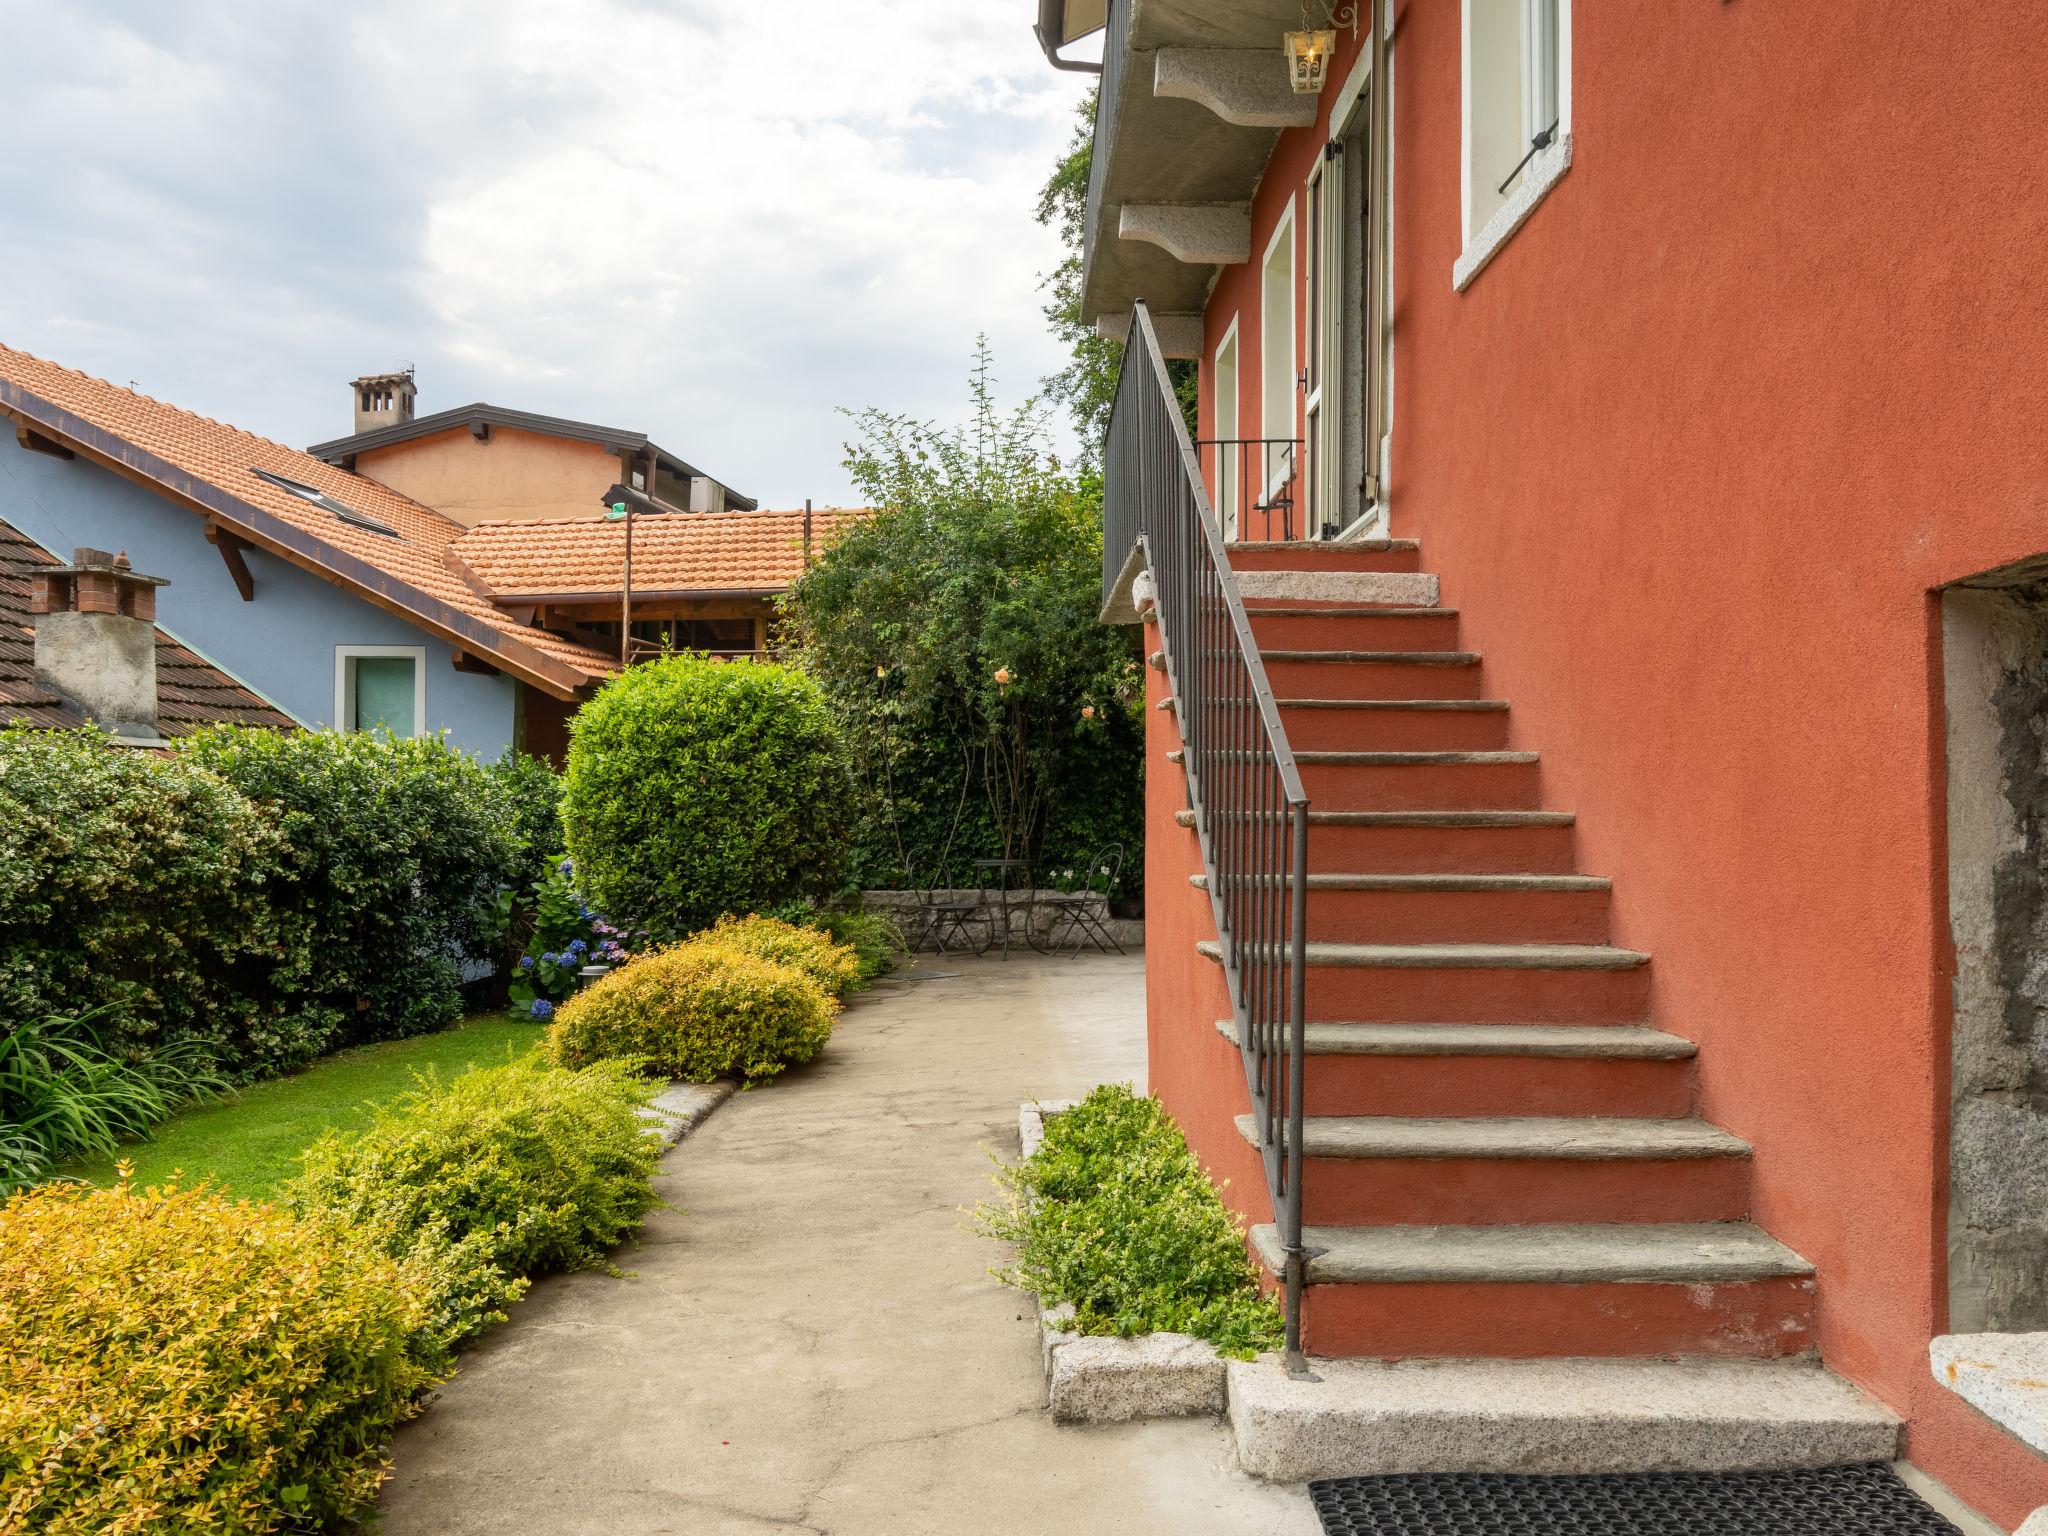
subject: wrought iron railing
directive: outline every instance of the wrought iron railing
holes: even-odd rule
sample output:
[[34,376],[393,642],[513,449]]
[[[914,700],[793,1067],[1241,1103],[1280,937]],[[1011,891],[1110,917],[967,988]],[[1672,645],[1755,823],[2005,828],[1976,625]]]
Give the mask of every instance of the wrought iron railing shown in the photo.
[[1110,417],[1105,461],[1104,560],[1106,602],[1134,547],[1141,548],[1157,602],[1166,668],[1178,714],[1188,795],[1200,846],[1251,1102],[1254,1125],[1282,1246],[1288,1368],[1303,1371],[1299,1320],[1306,1259],[1302,1242],[1303,1098],[1308,801],[1227,556],[1148,311],[1138,302]]
[[1297,439],[1204,439],[1194,444],[1211,506],[1219,519],[1225,540],[1293,540],[1298,536],[1296,522],[1301,441]]

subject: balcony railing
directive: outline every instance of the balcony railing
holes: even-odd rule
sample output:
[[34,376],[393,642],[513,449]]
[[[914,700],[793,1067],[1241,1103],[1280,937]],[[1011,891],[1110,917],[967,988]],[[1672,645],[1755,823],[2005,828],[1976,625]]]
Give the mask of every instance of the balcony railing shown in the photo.
[[1203,480],[1226,542],[1237,540],[1290,540],[1306,536],[1306,529],[1299,529],[1300,439],[1211,439],[1194,443]]
[[1148,311],[1137,303],[1110,419],[1105,460],[1104,559],[1105,602],[1112,600],[1133,549],[1140,551],[1154,587],[1166,669],[1178,714],[1188,798],[1198,839],[1282,1256],[1289,1369],[1303,1371],[1299,1321],[1306,1260],[1302,1241],[1303,1099],[1308,802],[1232,572]]

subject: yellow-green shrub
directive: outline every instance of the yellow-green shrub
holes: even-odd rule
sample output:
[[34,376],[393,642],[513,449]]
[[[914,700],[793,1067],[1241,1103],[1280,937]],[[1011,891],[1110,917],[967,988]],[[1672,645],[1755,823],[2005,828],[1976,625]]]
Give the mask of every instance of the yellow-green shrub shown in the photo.
[[791,1064],[812,1059],[828,1041],[838,1004],[812,979],[801,971],[706,938],[644,954],[562,1004],[546,1038],[546,1051],[559,1065],[580,1066],[606,1058],[638,1058],[658,1074],[699,1082],[735,1075],[750,1083],[772,1077]]
[[429,1309],[415,1352],[431,1367],[444,1368],[454,1351],[493,1322],[526,1290],[526,1276],[598,1266],[656,1203],[650,1182],[660,1155],[659,1138],[639,1116],[653,1089],[624,1064],[604,1063],[583,1071],[563,1071],[530,1053],[497,1067],[470,1069],[445,1082],[424,1074],[412,1091],[379,1108],[371,1124],[355,1132],[330,1132],[304,1154],[302,1171],[283,1192],[292,1209],[336,1218],[403,1263],[412,1288]]
[[59,1184],[16,1196],[0,1209],[0,1529],[66,1536],[201,1531],[217,1536],[323,1529],[368,1512],[383,1474],[380,1447],[431,1380],[406,1351],[422,1315],[397,1266],[331,1223],[299,1221],[272,1205],[232,1202],[205,1188],[136,1190],[126,1183],[105,1190]]
[[718,943],[801,970],[835,998],[842,998],[862,980],[861,960],[853,947],[839,944],[822,930],[760,915],[741,917],[727,915],[698,939]]

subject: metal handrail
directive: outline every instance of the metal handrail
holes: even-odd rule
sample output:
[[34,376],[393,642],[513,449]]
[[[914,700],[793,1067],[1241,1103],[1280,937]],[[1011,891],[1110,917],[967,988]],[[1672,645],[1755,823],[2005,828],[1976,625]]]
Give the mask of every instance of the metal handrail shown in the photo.
[[1206,471],[1204,484],[1211,489],[1212,506],[1223,522],[1226,538],[1292,541],[1297,537],[1294,525],[1302,441],[1297,438],[1213,438],[1194,440],[1198,467]]
[[1111,597],[1133,547],[1141,551],[1155,590],[1166,668],[1179,718],[1188,795],[1201,850],[1251,1103],[1254,1125],[1283,1252],[1287,1364],[1291,1372],[1305,1373],[1299,1324],[1307,1255],[1302,1244],[1303,1108],[1308,801],[1197,465],[1196,457],[1147,308],[1138,301],[1114,399],[1105,454],[1104,557],[1105,601]]

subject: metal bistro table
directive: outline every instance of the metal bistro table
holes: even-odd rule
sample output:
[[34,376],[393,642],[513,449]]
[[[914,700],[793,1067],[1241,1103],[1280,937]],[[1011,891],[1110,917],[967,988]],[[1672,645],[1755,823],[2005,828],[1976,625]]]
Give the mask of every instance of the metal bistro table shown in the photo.
[[[989,948],[995,948],[997,940],[995,930],[999,913],[1001,932],[1000,943],[1005,960],[1009,955],[1012,929],[1011,914],[1022,910],[1026,921],[1025,943],[1032,945],[1031,921],[1034,905],[1030,861],[1014,858],[975,859],[972,864],[979,876],[981,905],[990,911],[991,930]],[[1022,902],[1012,899],[1021,894]]]

